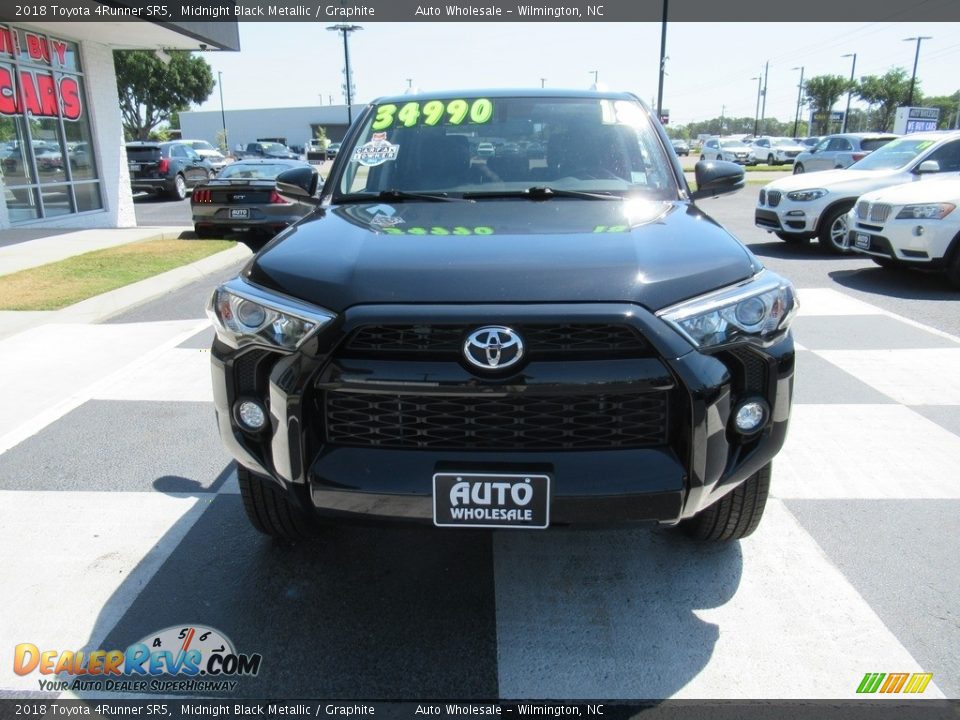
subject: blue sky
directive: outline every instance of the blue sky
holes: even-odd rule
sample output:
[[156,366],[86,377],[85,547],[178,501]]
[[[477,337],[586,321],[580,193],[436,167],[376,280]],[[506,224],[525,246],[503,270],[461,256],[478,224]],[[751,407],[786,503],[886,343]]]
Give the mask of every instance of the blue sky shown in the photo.
[[[381,95],[403,92],[409,77],[420,90],[491,87],[539,87],[544,77],[548,87],[586,88],[593,82],[593,69],[608,89],[633,91],[650,103],[657,93],[660,23],[370,23],[351,36],[350,45],[356,100],[363,103]],[[916,44],[902,39],[919,35],[933,36],[922,43],[918,73],[925,93],[937,95],[960,91],[960,23],[863,22],[859,23],[672,23],[668,29],[664,107],[670,110],[672,124],[718,116],[723,105],[727,116],[754,116],[757,96],[756,79],[770,60],[766,116],[786,120],[795,114],[799,66],[805,66],[805,77],[827,73],[849,75],[852,60],[841,55],[857,52],[856,75],[880,74],[897,65],[911,72]],[[229,109],[301,106],[342,102],[343,56],[341,36],[315,23],[240,23],[241,52],[205,54],[214,70],[223,72],[224,105]],[[219,96],[216,91],[200,109],[219,110]]]

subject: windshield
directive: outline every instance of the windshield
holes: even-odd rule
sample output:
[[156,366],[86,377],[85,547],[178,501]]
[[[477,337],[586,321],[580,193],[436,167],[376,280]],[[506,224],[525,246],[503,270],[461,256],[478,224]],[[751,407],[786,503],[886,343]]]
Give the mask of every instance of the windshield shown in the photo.
[[217,179],[274,179],[282,172],[290,169],[294,166],[283,164],[247,164],[240,162],[228,165],[218,174]]
[[776,138],[771,141],[772,145],[777,147],[784,146],[795,146],[797,143],[793,140],[789,138]]
[[594,98],[466,98],[458,99],[432,99],[380,105],[365,120],[354,146],[341,149],[349,158],[338,186],[338,195],[379,194],[388,191],[482,195],[520,193],[532,187],[622,194],[634,192],[661,199],[675,199],[679,193],[665,152],[642,107],[634,101]]
[[274,143],[262,143],[262,147],[264,152],[269,155],[275,155],[288,154],[289,152],[288,148],[278,143]]
[[198,150],[211,151],[216,149],[208,142],[204,141],[196,141],[189,143],[194,150]]
[[721,147],[726,148],[738,148],[745,149],[746,145],[742,141],[732,140],[724,140],[720,142]]
[[892,141],[875,150],[871,154],[848,167],[860,170],[885,170],[903,168],[934,144],[934,140],[904,137]]

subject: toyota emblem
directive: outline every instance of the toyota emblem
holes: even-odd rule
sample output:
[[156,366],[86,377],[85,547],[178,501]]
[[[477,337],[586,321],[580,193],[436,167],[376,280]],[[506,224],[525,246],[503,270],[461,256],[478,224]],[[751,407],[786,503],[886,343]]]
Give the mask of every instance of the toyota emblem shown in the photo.
[[471,365],[486,370],[493,370],[511,367],[520,361],[524,353],[523,341],[515,331],[507,327],[499,326],[485,326],[471,333],[467,338],[463,347],[463,352],[466,359]]

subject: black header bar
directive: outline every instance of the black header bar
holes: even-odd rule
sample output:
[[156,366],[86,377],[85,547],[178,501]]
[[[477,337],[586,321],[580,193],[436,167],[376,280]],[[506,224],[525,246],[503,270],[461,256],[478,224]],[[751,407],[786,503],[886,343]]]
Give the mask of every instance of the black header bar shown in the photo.
[[[40,0],[36,2],[4,0],[0,4],[0,22],[94,22],[136,20],[159,22],[340,22],[658,22],[662,19],[663,0],[532,0],[492,0],[432,2],[428,0],[281,0],[274,1],[232,0],[112,0],[102,3],[91,0]],[[885,22],[960,22],[960,3],[955,0],[911,0],[893,5],[879,4],[874,0],[805,0],[800,3],[763,0],[673,0],[669,4],[668,22]]]

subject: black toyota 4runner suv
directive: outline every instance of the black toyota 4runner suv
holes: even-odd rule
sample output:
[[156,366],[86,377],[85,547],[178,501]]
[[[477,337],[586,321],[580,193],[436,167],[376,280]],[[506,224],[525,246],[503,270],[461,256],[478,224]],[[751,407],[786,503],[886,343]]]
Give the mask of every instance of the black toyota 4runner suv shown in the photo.
[[701,211],[692,201],[743,187],[743,171],[729,162],[700,162],[692,192],[662,127],[638,99],[630,94],[542,91],[470,92],[385,98],[370,105],[351,128],[328,178],[318,193],[316,174],[293,169],[278,177],[277,191],[288,199],[317,205],[314,212],[276,237],[233,279],[215,290],[208,309],[217,331],[211,354],[219,433],[237,462],[240,488],[251,523],[265,533],[286,538],[310,535],[324,520],[419,520],[443,528],[524,528],[651,521],[682,526],[697,539],[740,539],[756,529],[768,495],[771,461],[784,442],[792,396],[795,352],[789,326],[797,305],[792,284],[766,269],[741,243]]

